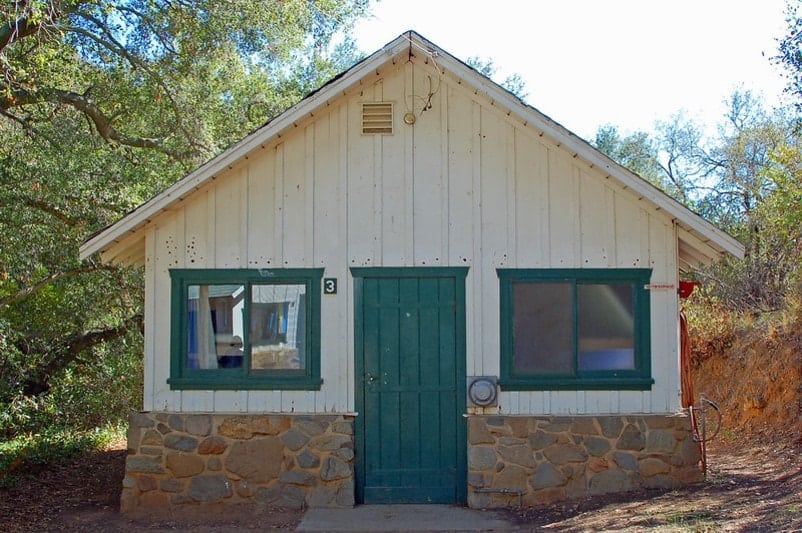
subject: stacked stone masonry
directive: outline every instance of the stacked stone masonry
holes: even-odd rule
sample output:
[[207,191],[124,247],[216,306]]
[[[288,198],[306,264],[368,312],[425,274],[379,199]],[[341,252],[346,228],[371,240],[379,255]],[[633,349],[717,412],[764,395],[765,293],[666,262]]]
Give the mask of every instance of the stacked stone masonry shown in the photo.
[[294,508],[311,507],[350,507],[354,505],[354,435],[352,418],[338,415],[323,416],[245,415],[139,413],[131,417],[128,438],[128,455],[121,499],[121,512],[130,512],[140,508],[167,508],[186,504],[208,506],[245,504],[265,507],[274,506]]
[[473,416],[468,419],[468,505],[472,508],[495,508],[522,505],[526,507],[549,502],[612,492],[622,492],[639,488],[673,488],[702,480],[699,444],[693,441],[688,418],[682,415],[669,416],[532,417]]

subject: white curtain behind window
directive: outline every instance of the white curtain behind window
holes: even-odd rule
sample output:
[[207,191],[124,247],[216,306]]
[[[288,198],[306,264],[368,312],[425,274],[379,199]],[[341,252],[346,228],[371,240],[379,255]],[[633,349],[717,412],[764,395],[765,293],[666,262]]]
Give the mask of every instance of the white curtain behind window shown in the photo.
[[196,317],[197,322],[196,327],[197,335],[198,357],[198,366],[202,369],[214,369],[218,368],[215,335],[209,301],[209,287],[206,285],[199,286],[198,310]]

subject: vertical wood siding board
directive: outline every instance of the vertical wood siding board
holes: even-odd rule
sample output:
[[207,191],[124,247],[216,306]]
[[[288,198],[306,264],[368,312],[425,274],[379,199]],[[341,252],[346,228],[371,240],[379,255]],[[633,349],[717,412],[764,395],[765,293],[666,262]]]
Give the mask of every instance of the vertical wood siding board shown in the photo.
[[519,135],[515,127],[508,122],[505,131],[506,142],[504,143],[507,173],[506,174],[506,187],[507,196],[506,201],[507,205],[506,220],[506,248],[507,252],[506,263],[507,266],[518,266],[517,251],[517,240],[518,236],[517,227],[517,218],[516,199],[517,193],[518,169],[516,163],[516,144]]
[[[449,229],[450,211],[450,205],[448,194],[451,179],[448,152],[450,131],[448,85],[439,89],[437,96],[439,101],[440,117],[440,137],[439,148],[441,184],[440,191],[440,237],[439,264],[450,266],[457,266],[457,263],[450,263],[450,233]],[[443,85],[443,77],[437,82]]]
[[644,394],[640,391],[620,391],[619,396],[619,402],[621,413],[644,413],[644,402],[643,404]]
[[[447,144],[443,147],[448,152],[443,162],[447,165],[448,189],[444,199],[447,206],[448,220],[444,222],[447,226],[448,264],[452,266],[471,266],[474,255],[474,236],[473,147],[475,140],[471,100],[449,86],[445,87],[449,95],[444,106],[448,108],[448,129]],[[473,328],[474,312],[474,294],[473,287],[477,278],[471,268],[465,281],[466,285],[466,372],[470,375],[474,374],[475,362],[478,357]]]
[[[652,392],[648,391],[641,391],[642,398],[643,412],[646,413],[656,413],[655,407],[652,402],[654,398]],[[665,389],[662,390],[665,392]]]
[[214,191],[216,216],[215,221],[216,229],[215,238],[216,264],[217,268],[235,268],[240,266],[242,257],[242,246],[240,228],[241,215],[240,198],[240,169],[238,168],[217,181]]
[[206,242],[206,213],[205,208],[206,202],[205,197],[207,192],[201,191],[195,197],[188,199],[184,202],[185,215],[186,219],[185,226],[185,265],[189,268],[204,268],[206,265],[207,255],[206,251],[207,247]]
[[447,102],[448,110],[448,143],[446,148],[448,152],[448,193],[446,197],[448,204],[448,228],[449,264],[453,266],[468,266],[474,258],[473,239],[474,226],[473,213],[473,144],[475,140],[471,102],[469,99],[449,86]]
[[404,190],[406,179],[407,153],[407,137],[412,134],[412,128],[401,123],[398,118],[403,111],[403,96],[405,89],[404,69],[399,69],[383,80],[382,88],[384,101],[394,102],[394,134],[377,136],[381,141],[382,147],[380,164],[382,179],[381,200],[379,209],[381,217],[380,245],[377,251],[380,263],[384,265],[403,265],[406,245],[405,222],[407,217]]
[[[214,223],[215,217],[209,222],[210,209],[209,205],[214,195],[210,190],[202,191],[195,199],[190,199],[184,204],[186,245],[185,268],[206,268],[215,266],[214,254],[208,254],[210,241],[208,234],[210,230],[214,230]],[[197,412],[212,412],[215,408],[213,391],[182,391],[182,410]],[[213,243],[210,248],[214,250]]]
[[247,205],[249,226],[248,249],[248,266],[253,267],[274,267],[275,219],[275,208],[276,204],[274,175],[275,167],[275,149],[261,150],[250,165],[248,185],[248,201]]
[[[680,366],[680,343],[679,320],[680,305],[679,298],[672,300],[669,315],[674,321],[673,327],[666,328],[670,333],[670,338],[672,350],[670,358],[674,362],[675,368],[671,375],[672,382],[668,391],[674,394],[670,398],[669,411],[675,411],[680,409],[680,393],[681,389]],[[679,286],[678,242],[676,232],[676,227],[672,224],[665,224],[664,230],[666,241],[664,248],[667,251],[666,256],[666,271],[671,274],[675,284]]]
[[[540,169],[543,173],[540,182],[542,187],[539,205],[539,215],[538,220],[540,223],[539,234],[541,258],[537,266],[543,268],[551,266],[551,206],[551,182],[552,170],[551,163],[553,156],[553,148],[544,146],[543,153],[544,159],[541,164]],[[543,405],[549,404],[548,397]]]
[[586,391],[579,390],[581,391],[576,391],[576,401],[577,409],[576,414],[588,414],[588,408],[586,395]]
[[281,264],[284,267],[299,267],[305,264],[304,254],[306,243],[307,226],[306,183],[306,138],[304,129],[300,131],[294,130],[285,140],[283,154],[283,229],[282,238],[283,260]]
[[515,237],[516,266],[523,268],[538,266],[538,237],[537,232],[540,226],[537,222],[538,208],[538,171],[537,164],[538,156],[537,143],[529,136],[525,132],[517,131],[515,141],[515,177],[516,181],[515,206]]
[[[311,206],[312,219],[310,224],[314,245],[311,254],[307,253],[312,266],[330,267],[324,272],[324,276],[340,277],[338,272],[331,270],[337,263],[332,248],[336,243],[336,236],[337,212],[335,204],[337,196],[336,161],[336,154],[332,146],[331,123],[331,111],[318,116],[315,123],[311,148],[306,148],[314,160],[312,164],[313,184]],[[320,355],[321,375],[325,381],[321,390],[315,394],[314,412],[323,412],[325,408],[326,389],[336,377],[333,371],[334,356],[338,351],[334,345],[338,320],[334,306],[336,299],[321,297],[321,317],[320,332],[321,338]]]
[[[652,373],[656,380],[652,402],[652,408],[659,412],[673,412],[679,409],[679,339],[678,332],[679,300],[675,290],[669,291],[653,291],[651,295],[652,337]],[[650,255],[649,262],[654,270],[652,279],[656,282],[671,284],[677,286],[678,282],[676,261],[673,253],[674,239],[673,227],[653,215],[650,219]]]
[[154,324],[158,329],[154,337],[153,368],[153,411],[177,411],[181,409],[181,392],[171,391],[166,383],[170,370],[170,281],[168,269],[181,265],[176,256],[179,250],[183,252],[183,224],[179,227],[178,222],[179,216],[183,217],[183,212],[179,210],[154,229],[155,284],[154,311]]
[[520,413],[520,393],[516,391],[510,391],[502,396],[505,397],[505,401],[500,404],[500,409],[503,413],[508,415],[512,415]]
[[263,152],[259,152],[250,162],[246,178],[247,182],[247,195],[243,204],[243,208],[247,213],[247,223],[246,227],[247,237],[247,241],[245,263],[248,268],[252,268],[259,263],[259,251],[262,243],[255,230],[259,225],[260,221],[256,213],[255,204],[264,202],[263,190],[260,186],[257,176],[259,175],[260,163],[263,159]]
[[485,332],[483,325],[485,314],[483,310],[487,303],[484,298],[485,272],[482,256],[483,235],[481,230],[482,216],[482,164],[482,147],[481,138],[483,125],[482,120],[481,106],[475,102],[471,100],[472,129],[471,127],[472,141],[471,171],[472,183],[473,217],[472,232],[473,242],[471,275],[473,279],[472,288],[474,304],[470,307],[473,318],[472,324],[474,355],[471,359],[475,365],[471,370],[474,375],[485,375],[485,358],[491,355],[484,352],[485,344],[484,340]]
[[578,183],[577,170],[564,150],[552,148],[549,153],[550,185],[549,189],[550,237],[550,267],[555,268],[573,268],[578,266],[576,247],[579,240],[578,227]]
[[273,174],[275,187],[274,190],[274,206],[275,220],[273,236],[274,263],[273,266],[279,269],[284,263],[284,226],[285,222],[284,211],[285,207],[284,202],[284,151],[285,145],[282,141],[275,148],[274,169]]
[[615,204],[615,195],[613,190],[609,187],[605,187],[604,197],[605,209],[609,217],[604,225],[605,227],[605,235],[604,240],[606,249],[605,266],[613,268],[616,264],[616,226],[615,219],[616,215]]
[[[185,268],[184,257],[186,229],[186,209],[185,206],[175,212],[173,219],[174,223],[173,230],[175,241],[176,256],[173,261],[169,263],[169,267],[174,268]],[[169,385],[165,382],[169,376],[170,368],[170,364],[169,343],[165,343],[164,352],[166,353],[162,356],[157,356],[157,369],[162,376],[157,377],[156,383],[161,385],[165,390],[169,390]],[[177,398],[179,404],[177,410],[182,411],[193,408],[191,397],[187,398],[186,391],[176,391],[170,394]],[[173,306],[169,306],[165,312],[165,318],[164,323],[171,322],[170,310]],[[163,278],[168,287],[170,283],[169,274]],[[169,295],[170,291],[169,289],[164,291]],[[169,303],[169,296],[164,299]]]
[[[383,172],[383,155],[384,157],[383,135],[374,135],[372,138],[373,155],[372,178],[373,187],[372,218],[372,230],[370,238],[370,256],[372,264],[377,265],[382,263],[381,253],[382,249],[383,223],[382,216],[383,204],[382,200],[384,179]],[[379,102],[384,100],[384,85],[382,79],[374,84],[373,91],[373,100]]]
[[281,412],[282,391],[270,391],[266,393],[266,397],[265,401],[266,407],[265,411],[270,412]]
[[313,411],[314,407],[314,395],[309,391],[295,391],[290,390],[286,391],[282,391],[281,412],[288,413],[309,413]]
[[582,266],[580,254],[581,233],[580,232],[580,215],[581,211],[580,200],[580,169],[571,158],[569,161],[571,180],[569,198],[574,198],[570,205],[573,209],[573,232],[574,238],[569,240],[571,245],[569,250],[570,264],[574,268],[579,268]]
[[515,413],[519,415],[524,415],[529,414],[530,410],[530,405],[531,391],[520,391],[517,395],[517,408]]
[[249,395],[248,400],[247,411],[250,413],[257,413],[270,412],[269,399],[271,393],[267,391],[253,391],[255,392]]
[[341,192],[338,204],[338,211],[340,218],[338,227],[340,247],[339,252],[342,279],[344,280],[344,300],[340,305],[345,311],[341,317],[343,325],[340,332],[340,338],[345,340],[345,345],[339,347],[341,352],[346,359],[346,376],[340,375],[339,385],[345,378],[345,387],[338,388],[337,399],[338,404],[344,401],[346,411],[355,411],[355,375],[353,317],[353,300],[354,296],[353,285],[353,279],[347,269],[349,260],[352,255],[351,244],[349,238],[350,225],[349,220],[350,176],[349,155],[351,151],[351,136],[349,128],[349,107],[347,101],[337,109],[336,129],[336,148],[338,159],[338,176]]
[[647,257],[644,253],[648,253],[648,243],[644,248],[643,241],[643,234],[646,222],[641,219],[642,211],[636,204],[622,193],[617,193],[616,198],[616,234],[617,266],[623,268],[638,268],[648,266]]
[[156,311],[156,278],[155,251],[156,231],[152,228],[146,231],[145,240],[146,254],[144,278],[145,290],[144,313],[144,353],[143,376],[143,411],[153,411],[155,387],[154,374],[156,337],[160,335],[165,339],[170,339],[169,326],[160,325],[158,332],[155,319]]
[[610,414],[621,414],[620,399],[620,391],[610,391],[608,396],[610,400]]
[[580,255],[583,267],[603,268],[612,266],[611,259],[611,251],[614,245],[613,226],[610,221],[613,215],[611,203],[611,192],[597,176],[581,172],[580,177],[580,230],[581,234]]
[[[451,218],[450,205],[447,192],[451,189],[451,175],[448,160],[448,139],[451,134],[451,126],[448,111],[448,85],[437,94],[440,99],[440,174],[443,178],[443,184],[440,190],[440,241],[441,245],[440,256],[443,265],[458,266],[458,263],[452,263],[449,258],[451,257],[451,243],[448,222]],[[444,83],[441,78],[440,83]]]
[[240,217],[240,234],[240,262],[239,266],[245,269],[248,265],[248,260],[250,245],[249,239],[250,217],[250,211],[248,208],[248,201],[250,193],[249,185],[250,181],[249,177],[252,163],[244,164],[239,176],[240,190],[239,208],[238,213]]
[[519,392],[519,413],[523,415],[528,415],[532,413],[533,397],[538,393],[534,393],[531,391]]
[[[442,232],[441,228],[443,187],[442,162],[444,155],[441,143],[442,133],[441,114],[435,111],[441,106],[437,94],[432,99],[432,109],[420,113],[414,127],[413,162],[413,171],[414,189],[413,193],[414,255],[414,264],[420,266],[435,266],[438,260],[442,260]],[[420,101],[420,96],[426,95],[429,90],[428,73],[415,70],[415,101]]]
[[[416,260],[415,253],[415,234],[416,222],[414,216],[415,206],[414,202],[415,194],[415,161],[416,157],[415,150],[418,129],[414,126],[406,129],[404,137],[403,190],[403,216],[402,220],[404,239],[404,251],[403,266],[413,266]],[[414,98],[416,66],[411,61],[404,64],[403,75],[403,83],[404,89],[403,100],[404,112],[408,110],[419,116],[414,107],[416,103]]]
[[185,391],[184,394],[185,399],[191,397],[191,401],[187,400],[184,404],[191,405],[192,411],[197,412],[213,412],[215,409],[215,391]]
[[348,143],[349,152],[346,156],[348,163],[348,188],[347,192],[348,206],[348,245],[350,266],[372,266],[373,258],[372,250],[375,231],[374,186],[374,138],[370,136],[363,136],[359,127],[361,105],[361,101],[372,101],[372,92],[367,88],[360,102],[352,102],[349,106],[348,121],[356,126],[348,130]]
[[546,408],[547,396],[546,391],[533,391],[528,394],[529,398],[529,405],[528,414],[535,415],[540,415],[545,414],[548,412]]
[[324,276],[337,278],[340,283],[338,295],[323,296],[321,300],[321,375],[323,379],[321,390],[315,393],[314,411],[318,413],[326,412],[334,409],[345,410],[351,374],[348,370],[347,323],[345,300],[348,296],[347,251],[343,245],[347,241],[344,234],[345,224],[344,171],[340,143],[344,143],[345,134],[340,134],[342,109],[334,106],[328,114],[320,118],[316,127],[314,156],[316,160],[315,201],[315,264],[326,268]]
[[207,257],[207,268],[221,268],[222,266],[218,263],[217,256],[217,238],[218,230],[216,220],[217,187],[216,184],[210,187],[206,194],[205,211],[206,227]]
[[551,391],[550,414],[561,415],[577,414],[579,410],[577,403],[577,391]]
[[507,266],[508,242],[507,218],[504,213],[507,208],[507,195],[508,177],[506,143],[507,124],[494,111],[483,108],[481,115],[481,209],[482,213],[480,231],[482,238],[481,259],[483,300],[480,310],[483,323],[483,339],[482,350],[484,355],[482,371],[482,375],[499,375],[500,370],[499,349],[499,292],[496,268]]
[[314,267],[315,234],[314,229],[316,211],[315,194],[315,188],[318,176],[317,173],[315,151],[315,138],[317,134],[317,126],[320,122],[312,122],[306,129],[306,137],[305,158],[306,166],[304,174],[305,181],[304,188],[305,193],[304,210],[305,222],[304,227],[306,228],[305,235],[303,257],[304,259],[303,266],[308,267]]
[[[651,295],[657,297],[656,302],[651,302],[651,313],[657,312],[658,319],[655,332],[655,318],[652,314],[652,326],[650,334],[661,338],[657,360],[652,352],[652,364],[657,366],[652,366],[652,372],[655,382],[650,391],[643,391],[643,409],[645,413],[660,412],[665,412],[667,405],[663,408],[659,403],[664,403],[666,392],[666,366],[669,362],[665,353],[667,339],[664,325],[666,308],[659,302],[666,302],[665,298],[671,292],[665,292],[661,294]],[[649,214],[643,206],[642,202],[638,201],[636,205],[638,221],[640,230],[639,235],[639,256],[638,266],[644,268],[650,267],[651,231],[652,220]]]
[[[214,402],[214,411],[224,413],[233,413],[240,412],[241,409],[242,391],[218,390],[213,392]],[[198,399],[197,391],[188,391],[185,395],[186,398],[193,400],[193,404],[192,408],[186,410],[193,411],[197,411],[194,401]]]

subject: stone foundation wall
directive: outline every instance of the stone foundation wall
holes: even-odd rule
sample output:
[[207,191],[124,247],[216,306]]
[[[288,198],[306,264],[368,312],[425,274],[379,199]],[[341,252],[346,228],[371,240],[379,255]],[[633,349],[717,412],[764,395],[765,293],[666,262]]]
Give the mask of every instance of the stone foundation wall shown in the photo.
[[535,505],[560,500],[612,492],[621,492],[638,488],[672,488],[702,480],[699,445],[693,441],[687,415],[667,416],[529,417],[471,416],[468,420],[468,505],[473,508],[491,508]]
[[353,419],[345,416],[232,415],[141,413],[131,416],[128,436],[128,455],[121,499],[121,512],[130,512],[140,508],[156,509],[188,504],[207,506],[242,504],[291,507],[350,507],[354,505],[354,442]]

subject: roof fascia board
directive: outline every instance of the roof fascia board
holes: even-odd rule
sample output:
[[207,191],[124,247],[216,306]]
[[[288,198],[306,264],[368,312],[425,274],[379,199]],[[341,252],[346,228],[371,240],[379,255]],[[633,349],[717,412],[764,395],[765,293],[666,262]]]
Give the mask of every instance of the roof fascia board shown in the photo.
[[160,213],[167,210],[172,203],[183,198],[195,190],[200,188],[219,173],[229,169],[243,157],[265,144],[268,140],[292,127],[335,96],[383,64],[387,56],[394,56],[408,48],[410,44],[409,38],[404,34],[353,67],[341,77],[302,100],[253,133],[224,151],[130,213],[83,243],[79,249],[80,260],[84,260],[95,253],[103,250],[113,242],[118,241],[128,232],[134,231]]

